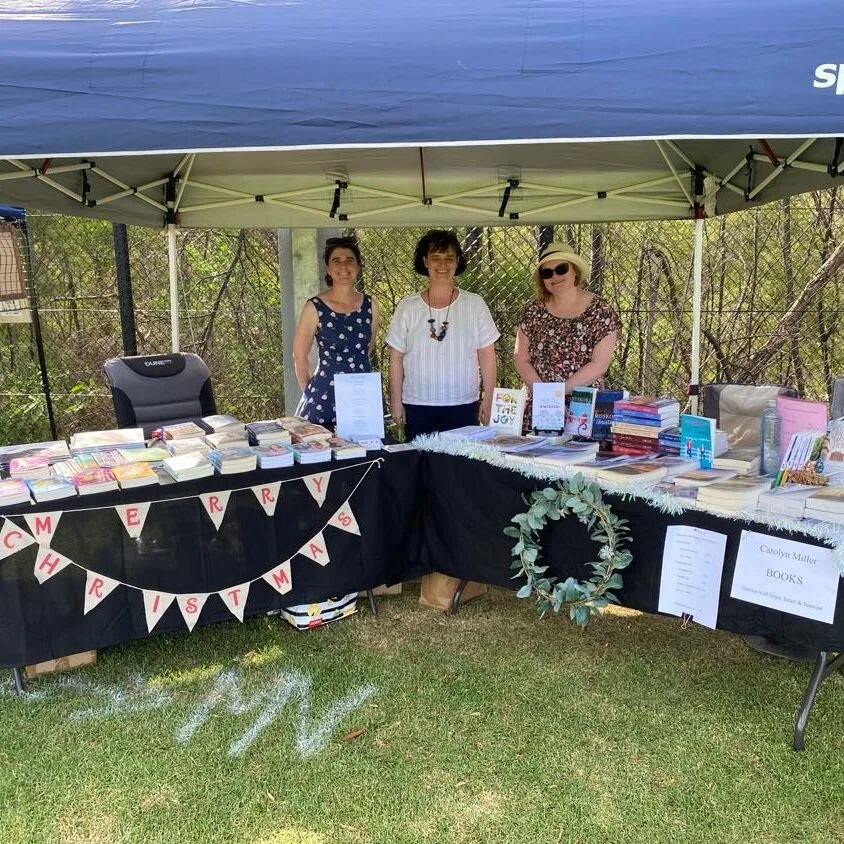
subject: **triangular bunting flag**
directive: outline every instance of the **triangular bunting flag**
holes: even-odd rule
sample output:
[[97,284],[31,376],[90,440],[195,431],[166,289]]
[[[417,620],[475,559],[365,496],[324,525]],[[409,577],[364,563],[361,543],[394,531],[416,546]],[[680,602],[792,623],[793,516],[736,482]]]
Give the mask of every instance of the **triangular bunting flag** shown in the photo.
[[220,526],[225,515],[231,493],[231,489],[217,492],[202,494],[199,496],[206,511],[214,524],[215,527],[218,531]]
[[360,529],[349,502],[348,501],[339,508],[328,523],[328,525],[359,535],[360,535]]
[[329,557],[323,535],[321,530],[317,535],[307,542],[300,548],[298,553],[307,557],[324,566],[329,563]]
[[243,622],[244,612],[251,583],[247,582],[219,591],[218,593],[228,608],[239,621]]
[[151,590],[143,590],[143,597],[147,628],[150,633],[175,598],[175,595]]
[[73,562],[70,559],[46,547],[42,547],[37,556],[34,568],[34,575],[41,585]]
[[89,570],[87,570],[85,593],[85,601],[83,614],[87,614],[90,610],[94,608],[118,586],[121,582]]
[[302,479],[309,491],[320,507],[321,507],[325,499],[331,472],[326,472],[303,477]]
[[210,593],[197,593],[193,594],[180,594],[175,597],[189,631],[192,632],[197,622],[203,607]]
[[282,595],[287,593],[292,590],[291,567],[290,560],[286,560],[270,571],[263,575],[263,579],[272,587]]
[[143,529],[150,505],[150,502],[141,502],[141,503],[122,505],[116,505],[115,508],[122,523],[130,538],[135,539],[139,537]]
[[35,539],[28,533],[19,527],[9,519],[5,519],[2,528],[0,528],[0,559],[3,559],[34,543]]
[[43,546],[49,546],[59,521],[62,515],[62,511],[54,511],[29,514],[25,514],[24,518],[37,543]]
[[281,481],[254,486],[251,489],[269,517],[274,515],[278,499]]

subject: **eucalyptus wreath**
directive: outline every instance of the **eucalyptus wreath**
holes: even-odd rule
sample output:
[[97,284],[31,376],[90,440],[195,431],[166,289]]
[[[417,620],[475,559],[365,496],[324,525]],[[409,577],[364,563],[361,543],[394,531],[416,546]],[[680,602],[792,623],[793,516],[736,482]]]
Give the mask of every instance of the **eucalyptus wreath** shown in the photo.
[[[557,613],[568,608],[570,620],[584,628],[592,615],[599,614],[609,603],[619,603],[614,591],[624,586],[620,572],[632,562],[632,553],[623,547],[629,540],[628,520],[617,517],[603,498],[601,488],[584,480],[580,474],[560,482],[557,488],[545,488],[523,497],[529,509],[512,517],[513,524],[504,529],[505,534],[517,540],[512,549],[514,560],[510,568],[517,570],[512,579],[524,578],[525,582],[516,593],[519,598],[536,597],[537,608],[542,616],[552,610]],[[556,521],[572,514],[590,530],[590,538],[600,544],[596,560],[586,564],[592,569],[592,576],[583,582],[569,576],[564,582],[546,574],[549,566],[539,564],[541,549],[539,535],[550,519]]]

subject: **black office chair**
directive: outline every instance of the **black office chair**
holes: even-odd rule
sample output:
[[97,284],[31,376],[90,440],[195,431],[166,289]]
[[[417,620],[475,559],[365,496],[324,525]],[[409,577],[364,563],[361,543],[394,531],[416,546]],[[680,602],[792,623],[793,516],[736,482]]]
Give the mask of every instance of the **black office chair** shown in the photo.
[[838,377],[833,380],[832,385],[830,405],[830,419],[838,419],[844,416],[844,377]]
[[105,374],[111,389],[118,428],[143,427],[146,434],[161,425],[194,420],[217,413],[209,369],[200,357],[191,353],[173,353],[155,355],[111,358],[104,363]]
[[702,386],[702,415],[716,420],[716,426],[727,433],[730,448],[746,448],[759,446],[760,420],[769,400],[780,395],[794,397],[798,394],[793,388],[774,385],[753,385],[729,383],[716,383]]

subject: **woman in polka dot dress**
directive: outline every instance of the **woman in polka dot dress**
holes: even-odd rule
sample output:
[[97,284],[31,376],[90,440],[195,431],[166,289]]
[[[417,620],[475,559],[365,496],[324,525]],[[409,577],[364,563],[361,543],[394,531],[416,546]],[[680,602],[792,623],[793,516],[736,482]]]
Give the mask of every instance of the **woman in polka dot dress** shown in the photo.
[[[330,238],[326,243],[324,255],[328,289],[305,303],[297,325],[293,349],[295,373],[303,394],[295,414],[313,423],[333,427],[336,421],[334,379],[335,373],[358,373],[371,371],[370,352],[377,328],[379,313],[377,304],[369,295],[359,293],[356,288],[362,265],[360,250],[355,238]],[[319,359],[314,373],[309,372],[308,356],[315,338],[319,349]]]

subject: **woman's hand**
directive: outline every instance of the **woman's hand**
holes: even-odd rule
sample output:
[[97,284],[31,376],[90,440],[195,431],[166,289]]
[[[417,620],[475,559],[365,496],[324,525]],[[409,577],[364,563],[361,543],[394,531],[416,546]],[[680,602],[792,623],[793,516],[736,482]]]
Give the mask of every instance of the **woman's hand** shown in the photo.
[[479,423],[482,425],[488,425],[491,416],[492,394],[490,393],[484,395],[479,408]]
[[401,400],[391,400],[390,404],[391,408],[391,415],[395,424],[400,425],[404,425],[405,421],[405,412],[403,404]]

